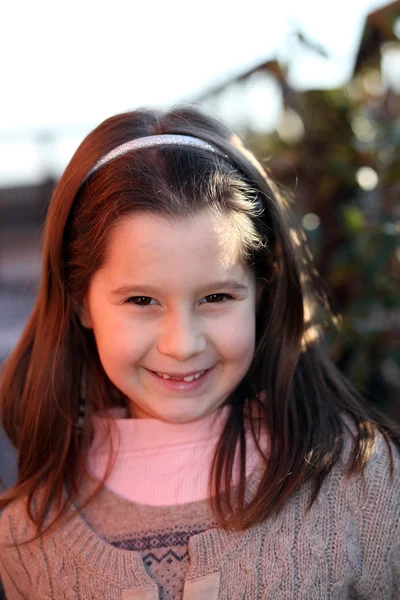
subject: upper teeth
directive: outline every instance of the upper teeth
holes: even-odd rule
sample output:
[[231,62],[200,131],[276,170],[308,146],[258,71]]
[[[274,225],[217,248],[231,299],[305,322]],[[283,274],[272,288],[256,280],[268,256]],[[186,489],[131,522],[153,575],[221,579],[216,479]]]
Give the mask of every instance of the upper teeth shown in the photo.
[[170,379],[183,381],[188,382],[194,381],[192,380],[197,379],[205,373],[205,371],[202,371],[198,373],[197,374],[188,376],[183,378],[176,377],[167,375],[157,372],[157,374],[165,379]]

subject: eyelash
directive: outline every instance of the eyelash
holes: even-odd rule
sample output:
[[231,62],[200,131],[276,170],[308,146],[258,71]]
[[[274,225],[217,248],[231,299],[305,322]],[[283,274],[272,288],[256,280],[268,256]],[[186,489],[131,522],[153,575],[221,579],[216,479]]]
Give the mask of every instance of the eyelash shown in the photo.
[[[127,304],[132,304],[139,307],[143,308],[148,306],[152,306],[153,305],[147,304],[137,304],[132,300],[141,299],[147,299],[151,300],[154,299],[149,297],[143,296],[134,296],[136,297],[131,297],[127,299],[124,303]],[[228,294],[220,293],[217,294],[212,294],[205,297],[205,298],[209,298],[217,296],[222,296],[228,299],[233,301],[234,297]],[[210,304],[222,304],[226,302],[224,301],[222,302],[211,302]],[[209,302],[205,303],[209,304]]]

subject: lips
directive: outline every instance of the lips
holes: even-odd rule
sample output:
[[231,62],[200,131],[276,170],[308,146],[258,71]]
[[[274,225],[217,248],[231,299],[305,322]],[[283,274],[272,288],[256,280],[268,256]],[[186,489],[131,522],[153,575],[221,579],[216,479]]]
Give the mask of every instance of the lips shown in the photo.
[[192,371],[192,374],[184,378],[170,377],[166,374],[157,374],[162,373],[146,369],[153,381],[157,382],[156,385],[161,387],[160,389],[166,390],[171,390],[175,392],[183,393],[194,392],[202,388],[206,385],[215,369],[215,366],[202,371]]
[[207,369],[199,371],[193,371],[189,373],[181,374],[177,374],[165,373],[153,371],[157,376],[161,377],[166,380],[190,382],[199,378],[206,373]]
[[157,377],[161,377],[164,379],[172,381],[185,381],[186,383],[190,383],[190,382],[200,378],[201,376],[205,374],[206,371],[199,371],[199,372],[193,375],[187,375],[184,377],[178,377],[171,375],[167,375],[163,373],[157,373],[155,374],[159,376]]
[[184,379],[182,378],[205,372],[209,368],[202,368],[204,369],[199,369],[188,372],[182,373],[176,373],[157,371],[153,370],[153,372],[159,375],[164,375],[175,378],[180,379]]

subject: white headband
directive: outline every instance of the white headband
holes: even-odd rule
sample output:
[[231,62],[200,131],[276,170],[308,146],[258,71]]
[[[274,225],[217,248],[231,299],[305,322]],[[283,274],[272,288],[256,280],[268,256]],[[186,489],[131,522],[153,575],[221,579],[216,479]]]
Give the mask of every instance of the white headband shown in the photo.
[[118,146],[109,152],[96,162],[84,179],[83,183],[96,171],[101,167],[116,158],[133,150],[147,148],[151,148],[159,146],[189,146],[203,149],[219,155],[224,158],[229,160],[229,157],[216,147],[205,141],[191,136],[174,134],[160,134],[162,135],[147,136],[129,141]]

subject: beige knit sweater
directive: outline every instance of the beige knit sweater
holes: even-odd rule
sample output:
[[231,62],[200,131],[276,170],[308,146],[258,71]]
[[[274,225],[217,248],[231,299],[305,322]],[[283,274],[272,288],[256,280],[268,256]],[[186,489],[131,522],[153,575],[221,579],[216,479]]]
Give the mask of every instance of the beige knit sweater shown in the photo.
[[[350,448],[348,441],[343,456],[325,481],[319,495],[310,512],[305,512],[311,489],[308,484],[295,494],[280,514],[242,533],[227,533],[220,529],[210,529],[189,538],[190,563],[183,582],[183,600],[345,600],[400,600],[400,454],[394,449],[394,480],[390,479],[388,449],[381,437],[374,453],[363,474],[346,480],[344,471]],[[74,518],[49,538],[41,539],[25,547],[8,549],[0,548],[0,577],[3,581],[8,600],[26,599],[39,600],[157,600],[159,596],[157,584],[148,573],[138,552],[117,548],[98,535],[82,515],[75,514]],[[22,540],[34,532],[26,517],[24,503],[17,501],[8,506],[0,517],[0,543]],[[250,495],[255,489],[254,478],[249,487]],[[110,520],[114,515],[104,514],[104,519]]]

